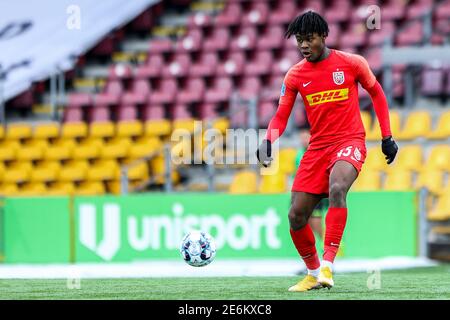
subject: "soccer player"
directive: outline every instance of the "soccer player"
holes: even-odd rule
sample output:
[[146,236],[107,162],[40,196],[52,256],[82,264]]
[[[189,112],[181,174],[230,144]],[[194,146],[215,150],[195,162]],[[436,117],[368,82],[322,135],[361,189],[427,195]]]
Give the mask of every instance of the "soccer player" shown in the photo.
[[[256,153],[259,162],[266,167],[271,164],[271,146],[284,131],[297,94],[300,93],[304,102],[311,133],[310,144],[302,159],[294,180],[292,188],[291,206],[288,214],[291,238],[308,271],[306,277],[288,290],[290,291],[305,291],[324,287],[331,288],[334,284],[332,275],[334,262],[341,241],[347,218],[346,196],[349,189],[357,177],[366,158],[365,133],[360,114],[357,81],[370,94],[381,129],[381,147],[388,164],[392,163],[398,150],[390,130],[388,105],[382,88],[362,56],[328,48],[324,43],[329,31],[328,24],[319,14],[309,11],[295,18],[289,25],[285,35],[287,39],[294,35],[304,59],[290,68],[283,81],[277,112],[270,121],[266,136]],[[314,235],[308,221],[315,206],[324,197],[329,197],[329,207],[325,220],[325,235],[322,265],[316,251]]]

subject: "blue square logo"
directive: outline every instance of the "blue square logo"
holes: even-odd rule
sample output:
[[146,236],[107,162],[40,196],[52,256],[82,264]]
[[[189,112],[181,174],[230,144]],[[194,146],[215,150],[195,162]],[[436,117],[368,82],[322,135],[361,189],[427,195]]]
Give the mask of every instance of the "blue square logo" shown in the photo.
[[285,95],[286,87],[284,83],[283,82],[281,89],[280,97],[281,95],[281,97]]

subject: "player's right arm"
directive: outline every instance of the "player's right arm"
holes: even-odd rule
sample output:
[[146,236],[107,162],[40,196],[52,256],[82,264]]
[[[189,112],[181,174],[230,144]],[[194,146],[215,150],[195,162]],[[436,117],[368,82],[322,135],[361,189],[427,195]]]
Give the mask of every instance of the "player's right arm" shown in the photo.
[[259,147],[256,153],[258,161],[264,166],[267,167],[270,163],[272,159],[271,150],[271,145],[282,135],[286,128],[288,120],[292,110],[298,91],[295,85],[295,79],[292,75],[291,69],[285,76],[282,86],[277,110],[274,116],[271,120],[268,127],[265,138]]

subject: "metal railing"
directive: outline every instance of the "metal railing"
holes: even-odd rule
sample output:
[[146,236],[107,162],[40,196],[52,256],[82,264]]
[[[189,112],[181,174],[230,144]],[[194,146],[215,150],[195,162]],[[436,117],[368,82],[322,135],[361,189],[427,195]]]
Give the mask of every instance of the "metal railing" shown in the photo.
[[428,235],[430,230],[430,226],[429,222],[427,218],[427,207],[426,205],[429,194],[429,191],[425,188],[421,188],[418,193],[418,255],[421,257],[428,257],[429,254],[428,249]]
[[171,148],[170,144],[164,144],[163,147],[155,151],[153,151],[147,155],[129,164],[125,165],[120,168],[120,193],[124,195],[128,194],[130,187],[128,176],[129,170],[143,163],[147,163],[158,156],[163,155],[164,157],[165,169],[163,174],[152,174],[149,179],[145,181],[137,186],[131,191],[140,191],[149,185],[153,183],[162,176],[164,176],[164,180],[165,192],[169,192],[173,191],[171,175],[172,170],[171,155]]

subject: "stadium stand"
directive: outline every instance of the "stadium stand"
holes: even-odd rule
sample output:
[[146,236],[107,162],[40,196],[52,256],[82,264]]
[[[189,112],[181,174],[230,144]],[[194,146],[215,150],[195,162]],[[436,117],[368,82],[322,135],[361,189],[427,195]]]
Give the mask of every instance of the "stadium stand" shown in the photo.
[[[208,182],[193,183],[189,165],[173,165],[169,176],[164,147],[174,129],[184,129],[192,133],[195,129],[195,120],[212,121],[210,125],[224,134],[227,128],[246,127],[251,119],[245,101],[257,99],[257,127],[265,128],[275,111],[283,78],[289,68],[301,59],[294,39],[287,40],[282,37],[289,21],[305,9],[313,9],[325,15],[331,30],[327,43],[330,47],[360,54],[366,57],[379,80],[383,82],[382,47],[391,35],[395,47],[413,47],[428,43],[437,46],[449,45],[450,36],[450,1],[414,0],[406,2],[390,0],[318,1],[172,1],[157,2],[127,24],[114,30],[88,52],[78,58],[75,70],[64,72],[66,93],[53,102],[49,80],[34,83],[32,87],[6,102],[7,125],[0,128],[0,193],[5,196],[30,195],[97,194],[161,190],[169,180],[175,190],[208,190]],[[450,219],[450,139],[450,112],[448,108],[450,88],[450,66],[433,61],[428,65],[419,66],[395,65],[393,71],[392,100],[390,113],[391,129],[400,146],[400,151],[393,165],[388,167],[379,146],[380,130],[367,93],[360,89],[361,115],[366,132],[368,152],[362,173],[351,190],[358,191],[395,190],[419,190],[425,187],[431,195],[427,210],[430,221],[444,221]],[[210,184],[230,193],[268,193],[287,192],[295,169],[295,156],[299,143],[293,138],[306,121],[299,98],[295,108],[292,125],[280,143],[278,174],[258,177],[249,165],[215,166],[215,178],[227,174],[226,182]],[[382,29],[367,30],[365,22],[370,13],[366,7],[377,3],[383,13]],[[414,105],[406,105],[408,86],[415,83]],[[424,32],[428,11],[431,15],[431,35]],[[56,105],[60,122],[51,117],[51,105]],[[121,179],[127,177],[128,190],[121,190]],[[243,111],[229,115],[235,108]]]

